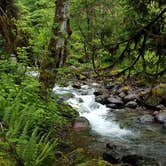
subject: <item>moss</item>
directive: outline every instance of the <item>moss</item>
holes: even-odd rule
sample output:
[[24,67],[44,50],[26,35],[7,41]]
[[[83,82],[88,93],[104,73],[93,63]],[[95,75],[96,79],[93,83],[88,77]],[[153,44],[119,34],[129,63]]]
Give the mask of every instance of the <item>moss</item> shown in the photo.
[[153,95],[152,95],[148,97],[145,101],[146,104],[154,106],[158,105],[160,103],[160,99],[157,97]]
[[57,107],[59,107],[59,111],[62,116],[66,118],[68,118],[66,119],[72,122],[77,116],[78,118],[78,112],[69,105],[66,103],[62,103]]
[[125,86],[123,87],[122,88],[123,93],[124,92],[128,92],[129,90],[129,86]]
[[121,81],[119,82],[124,81],[125,78],[122,76],[121,77],[117,77],[116,80],[117,81]]
[[71,159],[70,160],[74,163],[79,163],[84,161],[86,157],[84,156],[86,155],[84,149],[82,148],[77,148],[77,149],[73,151],[68,155],[70,157],[67,157]]
[[81,74],[79,75],[80,79],[81,80],[85,80],[86,78],[87,77]]
[[152,90],[152,93],[153,95],[161,97],[162,96],[166,94],[166,84],[161,84],[157,86]]
[[95,160],[91,160],[84,163],[78,164],[78,166],[111,166],[113,165],[103,160],[97,160],[93,159]]

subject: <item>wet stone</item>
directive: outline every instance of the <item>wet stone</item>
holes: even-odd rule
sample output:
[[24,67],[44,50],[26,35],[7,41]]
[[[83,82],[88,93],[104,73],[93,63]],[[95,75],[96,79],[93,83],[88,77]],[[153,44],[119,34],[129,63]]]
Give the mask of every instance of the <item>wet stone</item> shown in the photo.
[[107,107],[115,109],[117,109],[119,107],[115,104],[108,104]]
[[161,110],[165,109],[165,106],[161,104],[159,105],[158,105],[155,107],[159,110]]
[[75,83],[75,84],[71,86],[76,89],[81,89],[81,84],[79,83]]
[[138,96],[134,94],[130,94],[124,97],[124,101],[127,102],[132,101],[138,99]]
[[112,104],[116,104],[118,106],[123,106],[124,104],[124,103],[121,98],[117,97],[110,97],[108,98],[107,99],[108,103]]
[[127,102],[125,106],[129,108],[136,108],[137,106],[137,102],[133,101],[129,101],[128,104]]
[[90,128],[90,124],[88,120],[89,119],[87,119],[84,117],[78,117],[75,121],[73,125],[73,130],[78,131],[84,131],[89,129]]
[[166,111],[165,111],[158,113],[156,116],[156,120],[161,123],[165,123],[166,121]]
[[153,116],[148,114],[149,115],[143,115],[143,116],[139,118],[140,123],[145,124],[149,124],[154,122],[154,117]]
[[95,99],[96,102],[103,104],[108,104],[107,97],[109,96],[105,95],[99,95],[101,96],[97,96]]
[[110,162],[112,164],[118,164],[120,162],[120,158],[121,158],[119,153],[115,151],[106,151],[108,152],[104,152],[103,155],[103,159],[106,161]]
[[95,96],[105,95],[103,94],[108,93],[103,89],[97,89],[94,93]]

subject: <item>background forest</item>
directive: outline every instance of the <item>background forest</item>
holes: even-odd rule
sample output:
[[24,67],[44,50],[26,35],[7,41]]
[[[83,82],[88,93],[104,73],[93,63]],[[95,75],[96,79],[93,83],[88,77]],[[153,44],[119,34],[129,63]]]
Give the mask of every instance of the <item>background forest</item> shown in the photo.
[[[55,83],[64,85],[70,80],[102,79],[103,81],[116,78],[143,80],[149,82],[161,81],[165,82],[166,78],[166,0],[59,0],[0,0],[0,105],[0,166],[36,166],[53,165],[61,166],[56,164],[59,158],[63,158],[69,165],[73,163],[63,151],[61,145],[64,144],[63,139],[64,128],[69,129],[74,119],[78,116],[77,112],[64,102],[62,103],[56,94],[51,93]],[[80,164],[84,159],[76,161],[76,165]],[[103,162],[103,165],[107,163]]]

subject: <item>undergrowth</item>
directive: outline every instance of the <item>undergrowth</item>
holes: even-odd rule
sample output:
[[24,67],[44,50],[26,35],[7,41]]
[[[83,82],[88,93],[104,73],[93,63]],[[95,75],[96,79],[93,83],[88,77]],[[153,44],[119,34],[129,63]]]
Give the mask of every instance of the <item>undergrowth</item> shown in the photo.
[[58,134],[63,127],[70,122],[76,116],[76,112],[64,103],[58,104],[58,98],[55,94],[51,94],[47,100],[44,100],[40,92],[40,85],[37,79],[31,76],[27,75],[27,68],[21,64],[15,62],[5,61],[0,61],[0,128],[0,165],[9,166],[42,166],[46,165],[51,165],[55,162],[56,158],[55,154],[57,145],[59,140]]

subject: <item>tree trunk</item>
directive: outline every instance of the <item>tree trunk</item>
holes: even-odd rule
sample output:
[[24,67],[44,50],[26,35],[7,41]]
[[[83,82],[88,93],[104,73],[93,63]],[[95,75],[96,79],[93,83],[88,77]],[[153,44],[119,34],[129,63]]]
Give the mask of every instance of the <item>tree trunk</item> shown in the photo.
[[7,1],[3,0],[5,1],[0,1],[0,33],[4,39],[5,45],[4,49],[7,53],[11,54],[15,54],[16,49],[15,45],[17,30],[15,23],[16,19],[17,19],[17,15],[18,11],[13,0]]
[[56,7],[55,12],[54,23],[52,29],[53,35],[50,40],[49,42],[48,49],[48,53],[45,57],[41,65],[40,78],[41,83],[43,88],[48,90],[49,89],[53,88],[53,85],[54,87],[56,77],[57,69],[63,66],[65,62],[67,55],[67,47],[66,49],[67,41],[68,37],[70,36],[72,32],[70,28],[70,23],[68,13],[69,4],[69,0],[57,0],[55,1]]

